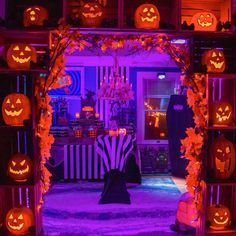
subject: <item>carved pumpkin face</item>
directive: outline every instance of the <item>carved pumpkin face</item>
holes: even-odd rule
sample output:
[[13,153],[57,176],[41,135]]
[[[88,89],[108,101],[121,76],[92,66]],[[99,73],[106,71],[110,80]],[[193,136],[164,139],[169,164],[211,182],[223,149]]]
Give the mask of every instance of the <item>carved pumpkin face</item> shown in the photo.
[[30,227],[34,225],[34,220],[32,210],[28,208],[24,207],[19,207],[21,208],[13,208],[9,210],[6,216],[6,226],[10,233],[14,234],[15,235],[22,235],[27,233]]
[[24,19],[23,23],[25,27],[32,26],[43,26],[44,21],[48,19],[48,13],[47,9],[41,6],[31,6],[27,8],[24,11],[23,19]]
[[135,27],[138,28],[156,29],[159,28],[160,15],[158,10],[156,6],[152,4],[142,4],[136,9],[134,18],[135,22]]
[[208,220],[210,224],[210,228],[214,230],[222,230],[226,229],[230,226],[231,222],[231,215],[229,210],[226,206],[222,205],[212,205],[207,208],[207,220]]
[[31,61],[36,62],[37,60],[37,56],[36,51],[34,47],[28,44],[18,43],[14,43],[16,44],[11,44],[7,52],[7,63],[10,69],[30,69],[30,63]]
[[218,179],[226,179],[230,178],[233,174],[235,170],[235,151],[233,143],[228,140],[222,135],[221,135],[215,139],[211,146],[210,157],[211,164],[211,168],[214,172],[214,177]]
[[216,125],[225,126],[232,125],[233,116],[232,111],[232,107],[230,103],[226,102],[214,102],[216,103],[213,103],[212,115],[211,113],[213,125],[218,126]]
[[202,60],[202,64],[207,66],[207,72],[220,73],[224,72],[225,68],[225,57],[223,51],[215,49],[213,49],[206,51],[203,55]]
[[194,30],[199,31],[216,31],[217,24],[217,20],[215,16],[210,12],[199,12],[192,16],[191,22],[190,24],[194,23]]
[[102,22],[103,12],[103,10],[100,4],[96,2],[88,2],[90,3],[85,3],[81,8],[81,22],[84,27],[100,27]]
[[27,156],[23,154],[19,153],[17,153],[11,157],[8,163],[8,174],[11,179],[17,182],[26,182],[31,175],[32,175],[33,165],[31,159]]
[[12,93],[5,97],[2,104],[2,113],[4,122],[8,125],[15,126],[23,126],[24,124],[24,120],[30,119],[31,110],[29,98],[23,94],[17,93]]
[[126,129],[124,128],[119,128],[119,134],[122,135],[126,135]]

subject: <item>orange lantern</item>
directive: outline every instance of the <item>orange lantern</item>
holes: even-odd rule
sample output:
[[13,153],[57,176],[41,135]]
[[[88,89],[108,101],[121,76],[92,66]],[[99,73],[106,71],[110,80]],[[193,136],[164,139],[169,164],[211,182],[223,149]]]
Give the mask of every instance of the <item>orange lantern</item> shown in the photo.
[[83,133],[82,128],[80,127],[75,127],[74,130],[74,136],[78,138],[81,138]]
[[8,125],[15,126],[23,126],[24,124],[24,120],[30,119],[31,109],[30,102],[27,96],[23,94],[17,93],[13,93],[8,95],[4,98],[2,105],[2,114],[4,122]]
[[142,4],[136,9],[134,17],[135,25],[136,29],[137,28],[155,29],[159,28],[160,16],[159,12],[156,6],[152,4]]
[[90,138],[96,138],[97,136],[97,129],[93,128],[89,128],[88,133]]
[[8,163],[8,174],[11,179],[17,182],[26,182],[33,173],[33,165],[31,159],[27,156],[23,154],[19,153],[17,153],[11,157]]
[[88,2],[81,6],[80,13],[81,18],[81,22],[84,27],[100,27],[102,22],[103,16],[103,10],[101,5],[95,1],[91,1],[93,2]]
[[25,27],[32,26],[43,26],[44,22],[44,21],[48,19],[48,13],[47,9],[41,6],[30,6],[24,10],[23,19],[23,24]]
[[214,14],[210,12],[204,11],[203,12],[199,12],[193,15],[191,20],[190,24],[194,24],[194,30],[197,31],[216,31],[217,24],[217,20]]
[[231,214],[228,208],[229,207],[227,207],[223,205],[212,205],[207,208],[207,220],[210,224],[210,228],[214,230],[224,230],[228,228],[231,224]]
[[210,117],[212,120],[213,126],[229,126],[233,124],[233,114],[232,107],[230,103],[226,102],[218,101],[220,102],[215,102],[213,103],[211,112]]
[[29,228],[33,226],[34,224],[34,218],[32,210],[28,208],[24,207],[21,207],[17,208],[13,208],[8,211],[5,222],[6,222],[6,226],[9,232],[14,235],[23,235],[28,233],[29,232]]
[[225,58],[224,54],[222,50],[214,49],[212,49],[207,51],[203,54],[202,61],[202,65],[206,65],[207,69],[207,72],[220,73],[224,72],[226,64],[225,62]]
[[124,128],[119,128],[119,135],[126,135],[126,129]]
[[19,43],[13,43],[15,44],[11,44],[7,51],[7,63],[10,69],[23,69],[27,70],[30,69],[30,63],[31,61],[36,62],[37,60],[37,54],[35,48],[29,44]]

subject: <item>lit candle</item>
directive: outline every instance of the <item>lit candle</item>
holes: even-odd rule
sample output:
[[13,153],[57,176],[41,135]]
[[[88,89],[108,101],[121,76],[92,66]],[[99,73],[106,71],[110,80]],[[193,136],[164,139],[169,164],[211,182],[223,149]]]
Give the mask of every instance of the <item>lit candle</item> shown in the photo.
[[77,112],[75,114],[76,119],[79,119],[80,118],[80,114],[81,113]]
[[99,113],[95,113],[95,118],[99,118],[100,114]]

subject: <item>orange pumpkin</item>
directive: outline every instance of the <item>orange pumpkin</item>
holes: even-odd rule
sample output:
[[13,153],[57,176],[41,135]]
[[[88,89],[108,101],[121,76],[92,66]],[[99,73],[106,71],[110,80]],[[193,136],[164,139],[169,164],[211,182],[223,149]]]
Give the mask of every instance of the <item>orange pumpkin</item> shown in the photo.
[[219,179],[228,179],[234,174],[235,168],[235,151],[233,143],[224,137],[224,135],[221,135],[218,137],[212,142],[210,152],[210,168],[213,170],[214,174],[214,178]]
[[194,30],[197,31],[216,31],[217,23],[218,23],[216,18],[214,14],[210,12],[204,11],[203,12],[199,12],[193,15],[191,20],[190,24],[194,24]]
[[7,173],[8,171],[8,176],[13,180],[17,182],[25,182],[32,176],[33,170],[33,165],[31,159],[27,156],[23,154],[19,153],[15,154],[10,158],[10,159],[8,163],[8,168]]
[[126,128],[119,128],[119,135],[126,135]]
[[34,218],[32,210],[28,208],[24,207],[20,207],[18,208],[13,208],[8,211],[5,222],[6,222],[6,226],[9,232],[14,235],[23,235],[28,233],[30,226],[31,228],[34,224]]
[[37,55],[36,51],[34,47],[28,44],[20,43],[13,43],[15,44],[11,44],[7,51],[7,63],[9,67],[9,68],[14,69],[26,69],[24,70],[30,69],[30,63],[31,61],[36,62],[37,60]]
[[136,28],[155,29],[159,28],[160,16],[159,12],[156,6],[152,4],[142,4],[136,9],[134,17],[135,25]]
[[8,125],[15,126],[23,126],[24,124],[24,120],[26,120],[30,119],[31,109],[30,102],[27,96],[23,94],[19,93],[14,93],[7,95],[4,99],[2,105],[2,114],[4,122]]
[[103,10],[100,4],[94,1],[95,2],[91,2],[85,3],[85,4],[81,6],[80,11],[81,20],[82,26],[87,27],[100,27],[102,22],[103,16]]
[[226,64],[225,62],[225,58],[224,54],[222,50],[214,49],[212,49],[207,51],[203,54],[202,61],[202,65],[206,65],[207,69],[207,72],[217,73],[221,73],[224,72]]
[[229,126],[233,124],[233,113],[231,104],[227,102],[220,101],[218,102],[214,102],[212,105],[212,111],[211,109],[210,119],[212,119],[213,126]]
[[23,24],[25,27],[32,26],[43,26],[44,22],[44,21],[48,19],[48,13],[47,9],[41,6],[35,6],[37,5],[28,7],[24,10],[23,19]]
[[229,207],[227,207],[223,205],[212,205],[207,208],[207,220],[210,224],[210,226],[209,227],[214,230],[224,230],[228,228],[231,224],[231,214],[228,208]]

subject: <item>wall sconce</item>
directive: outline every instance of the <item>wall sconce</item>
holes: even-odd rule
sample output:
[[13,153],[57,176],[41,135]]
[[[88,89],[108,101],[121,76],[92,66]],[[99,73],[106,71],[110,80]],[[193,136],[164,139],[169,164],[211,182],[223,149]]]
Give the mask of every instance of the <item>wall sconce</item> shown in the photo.
[[158,73],[157,76],[158,79],[162,80],[166,78],[166,74],[164,72],[162,73]]

